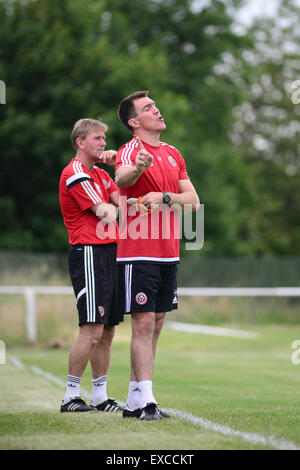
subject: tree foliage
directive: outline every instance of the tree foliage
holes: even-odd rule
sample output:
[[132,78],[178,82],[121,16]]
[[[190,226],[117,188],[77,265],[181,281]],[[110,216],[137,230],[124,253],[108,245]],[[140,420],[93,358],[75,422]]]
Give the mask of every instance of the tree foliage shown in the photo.
[[[0,248],[40,251],[66,250],[67,234],[62,222],[58,200],[58,183],[61,171],[73,155],[69,137],[74,122],[83,117],[100,117],[109,124],[108,148],[117,148],[131,137],[117,119],[116,110],[121,99],[135,90],[147,89],[158,104],[167,124],[167,130],[161,138],[178,148],[186,159],[189,173],[205,207],[205,247],[200,254],[233,255],[293,252],[298,234],[296,217],[292,211],[283,215],[286,203],[296,211],[298,204],[291,191],[297,189],[298,176],[285,173],[257,144],[267,138],[272,146],[272,132],[281,116],[287,126],[289,115],[279,114],[273,120],[266,110],[267,94],[256,95],[264,76],[268,76],[282,95],[277,100],[280,110],[293,113],[294,109],[283,94],[282,65],[265,60],[264,49],[258,45],[271,39],[270,25],[256,25],[245,35],[234,33],[232,13],[227,6],[238,7],[240,0],[211,0],[200,7],[193,0],[137,0],[130,2],[118,0],[26,0],[0,0],[0,16],[3,20],[0,32],[0,79],[5,81],[7,89],[7,104],[0,107],[2,152],[1,193],[0,201],[1,217]],[[297,153],[296,144],[282,138],[275,154],[294,159]],[[250,109],[255,120],[247,123],[245,112]],[[284,219],[284,234],[279,227]],[[278,192],[274,198],[272,190],[275,186]],[[263,37],[259,28],[265,28]]]

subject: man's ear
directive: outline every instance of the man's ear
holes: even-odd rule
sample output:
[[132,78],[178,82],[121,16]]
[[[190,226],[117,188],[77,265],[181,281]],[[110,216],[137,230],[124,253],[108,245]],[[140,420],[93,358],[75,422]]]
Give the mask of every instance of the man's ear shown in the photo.
[[82,148],[84,140],[85,139],[80,138],[82,137],[77,137],[76,140],[76,144],[78,148]]
[[136,118],[132,118],[128,120],[128,124],[133,128],[136,129],[140,127],[140,126],[137,119]]

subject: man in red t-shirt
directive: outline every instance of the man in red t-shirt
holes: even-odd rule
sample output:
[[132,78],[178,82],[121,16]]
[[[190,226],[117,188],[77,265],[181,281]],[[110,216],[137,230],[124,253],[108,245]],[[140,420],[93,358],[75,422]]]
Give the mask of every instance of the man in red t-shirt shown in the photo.
[[[116,221],[119,201],[119,190],[107,172],[94,165],[98,163],[115,164],[116,151],[104,151],[106,145],[105,136],[108,127],[100,121],[91,119],[81,119],[75,125],[71,135],[71,140],[77,152],[75,156],[62,172],[59,185],[59,199],[64,222],[68,232],[70,246],[69,253],[69,271],[76,298],[79,320],[79,335],[70,352],[66,392],[61,408],[61,412],[101,411],[121,411],[116,401],[107,397],[106,388],[110,357],[110,351],[116,325],[122,320],[116,300],[117,291],[116,252],[119,226]],[[80,380],[89,360],[93,373],[91,407],[80,398]]]
[[142,91],[130,95],[121,102],[118,113],[120,119],[133,135],[132,139],[120,148],[117,154],[115,180],[120,190],[122,221],[117,252],[117,261],[119,269],[119,291],[124,297],[121,302],[124,311],[131,314],[132,331],[131,354],[131,375],[127,400],[122,417],[134,417],[144,420],[156,420],[169,415],[158,409],[152,390],[152,374],[157,341],[167,312],[177,308],[177,291],[176,272],[179,259],[180,213],[187,205],[195,211],[200,203],[195,190],[187,174],[184,160],[177,149],[160,141],[160,133],[166,129],[165,122],[153,100],[148,96],[148,92]]

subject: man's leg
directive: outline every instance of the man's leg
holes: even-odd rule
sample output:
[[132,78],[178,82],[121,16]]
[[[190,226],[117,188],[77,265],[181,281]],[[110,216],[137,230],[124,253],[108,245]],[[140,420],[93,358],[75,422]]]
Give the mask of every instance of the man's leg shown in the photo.
[[81,377],[91,356],[92,350],[98,343],[101,338],[103,331],[103,324],[97,323],[88,323],[84,324],[80,327],[79,334],[70,352],[69,359],[69,374],[74,376]]
[[128,396],[127,401],[127,407],[132,410],[138,409],[144,407],[147,402],[156,402],[152,393],[153,350],[153,336],[155,328],[155,312],[140,312],[138,313],[132,313],[131,318],[132,329],[131,348],[131,372]]
[[80,326],[79,334],[69,354],[69,364],[66,391],[62,406],[60,411],[90,411],[91,407],[88,407],[82,400],[72,401],[74,397],[78,398],[80,395],[80,383],[82,375],[90,358],[93,349],[100,339],[103,332],[103,324],[87,323]]
[[[138,354],[140,347],[140,342],[142,342],[142,349],[146,346],[142,339],[142,335],[140,335],[138,331],[138,327],[134,319],[134,324],[135,334],[132,335],[131,352],[131,361],[132,365],[137,360],[139,368],[141,364],[141,370],[148,370],[148,377],[152,378],[154,361],[158,339],[163,326],[166,313],[162,312],[155,314],[155,319],[154,328],[151,332],[152,340],[151,339],[152,349],[152,355],[149,355],[147,362],[150,367],[150,360],[152,364],[152,369],[150,374],[150,368],[147,364],[145,369],[139,358],[141,354]],[[135,372],[135,365],[131,369],[130,381],[139,381]],[[142,314],[138,313],[137,316]]]
[[128,399],[126,404],[126,408],[123,413],[123,417],[138,417],[143,420],[154,420],[161,419],[152,391],[153,353],[153,338],[155,327],[155,312],[145,312],[141,313],[132,313],[131,364],[131,379],[136,379],[130,381]]
[[[163,326],[166,314],[166,312],[159,312],[161,313],[156,313],[155,322],[155,328],[154,330],[152,346],[153,350],[153,357],[155,358],[157,343],[161,330]],[[159,410],[160,415],[164,418],[170,418],[170,415],[160,409]]]
[[131,352],[131,364],[133,373],[136,381],[152,380],[153,362],[153,337],[155,326],[155,312],[143,312],[141,313],[132,313],[131,317],[132,329]]
[[[140,404],[140,391],[137,378],[134,371],[134,367],[131,365],[131,371],[129,387],[127,402],[128,407],[133,410],[139,408]],[[155,320],[154,329],[152,335],[152,362],[151,381],[152,379],[153,369],[157,343],[164,322],[165,316],[165,312],[155,313]],[[134,363],[135,354],[133,352],[132,357]]]
[[92,381],[92,395],[91,404],[97,407],[98,411],[107,411],[114,412],[122,410],[114,399],[109,399],[107,395],[107,376],[110,364],[111,348],[112,343],[115,331],[115,326],[105,327],[101,338],[97,345],[93,349],[90,360],[92,369],[93,380]]
[[166,314],[165,312],[155,313],[155,326],[153,335],[152,344],[153,358],[155,357],[156,351],[157,343],[161,330],[163,326]]
[[107,375],[108,373],[110,363],[111,351],[111,347],[115,331],[115,326],[108,326],[103,329],[103,333],[99,342],[97,343],[92,351],[90,359],[93,379],[103,376]]

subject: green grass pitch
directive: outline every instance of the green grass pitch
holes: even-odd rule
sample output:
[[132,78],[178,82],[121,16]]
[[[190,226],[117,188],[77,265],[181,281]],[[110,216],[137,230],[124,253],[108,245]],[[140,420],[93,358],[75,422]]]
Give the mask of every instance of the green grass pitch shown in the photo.
[[[292,343],[300,337],[300,328],[288,326],[252,326],[250,330],[257,333],[257,339],[244,339],[169,331],[164,328],[159,342],[154,373],[154,393],[161,407],[173,411],[171,419],[145,423],[138,420],[123,420],[120,414],[98,413],[60,413],[59,409],[64,393],[64,387],[54,383],[45,376],[34,373],[33,365],[65,382],[67,370],[68,349],[24,348],[8,348],[6,364],[0,366],[0,449],[38,449],[157,450],[161,449],[184,450],[249,449],[300,448],[300,423],[299,419],[300,399],[300,364],[292,364]],[[118,328],[113,345],[108,387],[108,394],[122,402],[126,400],[128,387],[130,331],[130,323],[126,322]],[[82,389],[91,393],[91,373],[88,367],[82,381]],[[25,367],[19,368],[12,362],[11,357],[17,357]],[[234,431],[227,434],[223,429]]]

